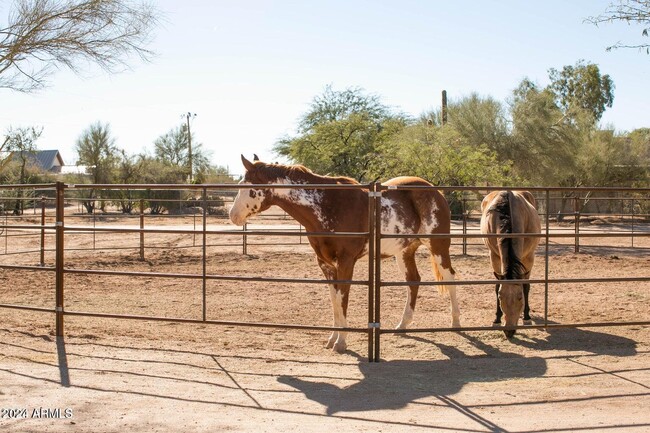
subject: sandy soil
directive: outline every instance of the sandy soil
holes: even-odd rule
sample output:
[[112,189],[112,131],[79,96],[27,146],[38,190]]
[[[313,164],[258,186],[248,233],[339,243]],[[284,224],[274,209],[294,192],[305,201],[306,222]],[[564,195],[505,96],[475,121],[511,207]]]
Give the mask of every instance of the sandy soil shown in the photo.
[[[441,431],[490,432],[611,431],[650,431],[650,326],[635,326],[574,329],[522,330],[510,341],[498,330],[452,333],[420,333],[382,336],[381,363],[368,364],[366,334],[350,334],[347,353],[340,355],[323,348],[328,332],[249,328],[66,316],[65,339],[55,339],[53,314],[0,309],[0,432],[297,431],[421,431],[425,428]],[[66,274],[65,310],[201,319],[201,280]],[[331,322],[329,292],[324,284],[209,281],[206,287],[207,319],[330,326]],[[550,284],[548,316],[550,323],[581,323],[650,320],[650,282]],[[139,259],[138,249],[70,251],[65,257],[68,268],[160,272],[201,273],[201,251],[191,235],[148,235],[145,261]],[[238,246],[223,246],[215,238],[208,249],[208,274],[322,279],[308,245],[253,246],[245,257]],[[649,251],[637,248],[649,238],[635,240],[636,249],[631,249],[629,240],[607,239],[608,247],[595,247],[595,241],[586,239],[579,255],[571,247],[554,243],[550,248],[549,277],[649,277]],[[0,303],[52,307],[54,296],[53,272],[0,270]],[[490,325],[494,315],[494,287],[483,285],[460,285],[459,296],[463,327]],[[450,325],[449,302],[432,287],[421,287],[413,328]],[[491,278],[485,249],[473,245],[465,257],[455,246],[453,260],[460,281]],[[382,291],[382,328],[393,328],[399,320],[405,299],[404,287]],[[87,234],[69,235],[67,246],[137,246],[137,235],[104,235],[93,239]],[[349,326],[363,328],[367,322],[367,288],[355,285],[351,298]],[[531,290],[532,315],[536,323],[544,322],[544,286],[536,283]],[[38,252],[0,256],[1,263],[38,264]],[[401,279],[394,261],[383,261],[382,278],[390,282]],[[433,279],[425,253],[417,256],[423,280]],[[366,279],[367,263],[358,263],[354,279]],[[18,239],[25,252],[38,244],[35,238]],[[544,276],[544,259],[540,256],[532,278]],[[9,252],[20,244],[12,239]],[[48,251],[46,265],[54,260]]]

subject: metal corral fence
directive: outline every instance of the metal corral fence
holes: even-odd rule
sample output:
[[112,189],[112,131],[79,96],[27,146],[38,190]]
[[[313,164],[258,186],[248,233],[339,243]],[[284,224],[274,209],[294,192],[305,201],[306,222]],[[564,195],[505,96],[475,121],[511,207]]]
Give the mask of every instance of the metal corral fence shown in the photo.
[[[414,282],[387,281],[382,278],[381,239],[414,237],[407,233],[388,235],[380,232],[380,202],[383,191],[390,189],[414,190],[428,188],[420,186],[383,186],[377,183],[358,185],[300,185],[299,189],[362,189],[368,192],[369,207],[368,230],[364,232],[318,233],[306,232],[284,214],[274,214],[270,219],[282,222],[277,229],[246,227],[240,229],[225,225],[218,227],[208,223],[213,205],[225,206],[224,197],[233,197],[240,188],[268,188],[269,185],[68,185],[59,182],[55,184],[0,186],[0,203],[23,201],[22,215],[13,215],[12,207],[0,208],[0,233],[4,238],[4,256],[39,253],[39,265],[0,263],[0,269],[51,273],[55,283],[55,297],[52,308],[0,303],[0,308],[55,313],[56,336],[64,336],[64,320],[66,316],[76,316],[271,328],[366,333],[368,338],[368,358],[371,362],[380,360],[381,336],[385,334],[457,331],[481,331],[495,329],[491,327],[445,327],[390,330],[381,328],[381,295],[383,287],[406,286]],[[650,188],[525,188],[535,194],[543,226],[541,234],[513,234],[512,237],[539,237],[544,256],[544,278],[515,281],[522,283],[544,284],[544,323],[525,328],[584,327],[650,325],[650,318],[627,322],[553,323],[549,321],[549,284],[620,282],[649,282],[650,275],[635,277],[549,278],[549,248],[553,244],[571,245],[578,253],[582,239],[630,238],[630,248],[650,251],[648,246],[635,245],[635,238],[647,241],[650,237]],[[367,286],[368,327],[347,328],[277,323],[256,323],[207,319],[206,309],[206,284],[213,280],[301,284],[321,284],[342,283]],[[331,281],[324,279],[249,277],[209,274],[206,266],[207,247],[218,245],[233,246],[233,242],[209,243],[207,237],[242,238],[243,254],[247,252],[246,238],[251,236],[299,238],[299,243],[306,237],[355,237],[368,239],[368,278],[361,280]],[[65,274],[76,274],[201,280],[202,284],[202,319],[195,319],[73,311],[65,307]],[[97,248],[95,237],[101,234],[115,235],[125,233],[138,234],[139,244],[122,248],[138,248],[141,260],[145,257],[146,233],[192,235],[192,247],[201,249],[203,271],[196,273],[146,272],[71,268],[66,266],[66,252],[76,249],[67,247],[66,238],[79,234],[93,237],[92,250]],[[496,187],[435,187],[451,198],[453,208],[460,209],[449,235],[416,235],[420,238],[444,237],[453,239],[466,255],[468,245],[477,244],[484,236],[478,230],[480,200],[489,191],[503,189]],[[151,195],[152,191],[188,192],[190,198],[165,199],[168,207],[193,207],[191,227],[177,227],[174,223],[145,225],[145,209],[151,207],[157,199]],[[106,207],[102,201],[115,203],[115,199],[101,199],[93,194],[98,191],[120,191],[129,193],[130,206],[138,211],[133,217],[138,224],[97,225],[96,221],[117,216],[103,212],[96,215],[96,206]],[[589,218],[605,220],[631,228],[605,232],[581,228]],[[418,285],[496,285],[498,280],[458,280],[452,282],[420,281]],[[8,249],[11,240],[26,236],[38,238],[38,249]],[[585,212],[585,203],[606,200],[607,213]],[[66,214],[66,205],[74,207],[76,202],[79,212]],[[149,196],[139,198],[131,192],[147,192]],[[272,185],[273,188],[299,188],[291,185]],[[573,212],[565,212],[566,203],[573,204]],[[81,202],[91,212],[84,217]],[[53,254],[53,260],[48,261],[46,254]],[[290,221],[292,227],[286,228],[285,221]],[[81,219],[81,224],[74,224],[74,219]],[[176,248],[175,244],[159,248]]]

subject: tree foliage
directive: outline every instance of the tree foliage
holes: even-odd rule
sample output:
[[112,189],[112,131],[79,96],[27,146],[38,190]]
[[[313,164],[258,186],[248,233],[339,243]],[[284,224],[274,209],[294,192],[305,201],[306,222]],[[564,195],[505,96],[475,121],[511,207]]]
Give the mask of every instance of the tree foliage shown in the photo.
[[[154,152],[156,159],[165,164],[178,168],[178,173],[185,173],[176,182],[184,182],[189,178],[190,162],[188,130],[186,124],[182,124],[161,135],[154,143]],[[192,141],[192,178],[199,182],[205,177],[205,173],[209,170],[210,164],[209,157],[203,149],[202,144],[197,142],[192,134],[191,143]]]
[[159,18],[156,10],[150,3],[138,3],[128,0],[16,0],[5,27],[0,28],[0,87],[29,92],[43,87],[48,76],[57,69],[66,67],[78,73],[83,64],[95,63],[110,73],[127,67],[129,58],[135,56],[143,60],[151,59],[153,53],[146,48]]
[[558,104],[569,118],[575,118],[582,110],[592,114],[594,122],[599,121],[606,109],[612,106],[614,98],[614,84],[609,75],[602,75],[597,65],[580,61],[573,66],[569,65],[565,66],[559,71],[553,68],[549,69],[549,76],[551,83],[549,87],[556,96]]
[[283,138],[276,143],[275,151],[280,155],[304,164],[316,171],[352,177],[360,180],[368,177],[376,160],[379,156],[378,148],[406,125],[406,118],[401,114],[392,112],[387,106],[383,105],[377,96],[365,94],[361,88],[351,88],[341,91],[335,91],[329,85],[322,94],[314,98],[309,111],[300,118],[297,136]]
[[[113,182],[115,170],[117,165],[119,156],[117,147],[115,145],[115,139],[112,137],[109,125],[98,122],[89,126],[81,135],[76,142],[75,147],[78,157],[78,164],[86,166],[86,170],[90,183],[97,184],[108,184]],[[91,189],[83,192],[84,198],[83,204],[88,213],[93,213],[95,206],[96,190]],[[100,204],[103,209],[103,202]]]

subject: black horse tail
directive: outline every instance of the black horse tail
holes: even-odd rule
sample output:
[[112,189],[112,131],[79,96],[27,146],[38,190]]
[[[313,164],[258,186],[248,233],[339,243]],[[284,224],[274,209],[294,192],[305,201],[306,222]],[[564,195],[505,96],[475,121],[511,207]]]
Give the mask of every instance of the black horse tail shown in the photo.
[[[516,253],[514,246],[516,242],[521,242],[521,239],[509,237],[504,237],[499,239],[499,248],[501,257],[505,264],[505,279],[522,279],[525,272],[525,268]],[[493,208],[493,212],[497,213],[499,225],[498,223],[497,233],[502,234],[513,234],[513,218],[517,216],[512,214],[512,208],[511,203],[514,197],[512,191],[501,191]]]

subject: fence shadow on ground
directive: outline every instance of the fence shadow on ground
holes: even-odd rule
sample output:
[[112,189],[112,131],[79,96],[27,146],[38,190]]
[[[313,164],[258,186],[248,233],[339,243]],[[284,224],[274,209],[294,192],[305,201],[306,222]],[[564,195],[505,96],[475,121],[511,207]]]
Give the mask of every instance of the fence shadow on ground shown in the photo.
[[[303,393],[305,397],[325,406],[328,415],[342,413],[400,409],[417,400],[433,397],[449,406],[450,396],[460,392],[464,386],[470,383],[506,381],[516,379],[538,378],[544,376],[547,370],[547,361],[540,357],[530,357],[502,352],[484,343],[482,347],[486,354],[479,356],[469,356],[456,347],[430,342],[437,346],[448,359],[419,361],[402,360],[386,361],[375,364],[360,362],[359,368],[363,378],[351,385],[343,388],[324,382],[311,381],[288,375],[278,376],[278,382],[288,385]],[[499,358],[503,361],[499,368],[493,368]],[[412,338],[423,340],[419,337],[405,337]]]

